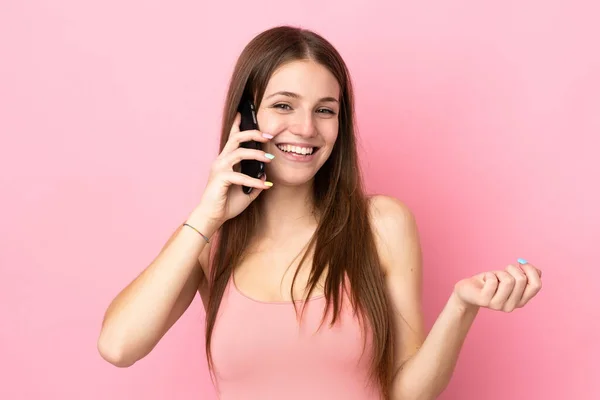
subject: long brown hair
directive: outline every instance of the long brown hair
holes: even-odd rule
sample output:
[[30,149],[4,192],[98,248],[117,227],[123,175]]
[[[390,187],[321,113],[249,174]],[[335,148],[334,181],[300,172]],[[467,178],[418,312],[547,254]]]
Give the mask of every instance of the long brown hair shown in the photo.
[[[290,61],[310,59],[328,68],[338,81],[341,90],[338,137],[331,154],[314,178],[314,204],[319,216],[317,229],[307,248],[314,248],[313,263],[309,277],[307,299],[325,272],[326,275],[324,289],[326,304],[324,316],[332,309],[331,325],[335,323],[339,315],[343,293],[348,293],[355,314],[368,323],[372,337],[371,376],[387,399],[393,374],[394,339],[389,302],[384,289],[384,280],[369,218],[368,199],[364,191],[359,167],[355,133],[353,93],[348,69],[337,50],[321,36],[309,30],[286,26],[279,26],[260,33],[243,50],[234,69],[226,99],[223,116],[220,149],[225,146],[242,96],[245,92],[253,96],[258,108],[270,77],[277,68]],[[209,293],[206,321],[206,351],[210,370],[214,371],[211,352],[211,337],[224,291],[235,267],[240,261],[257,225],[261,201],[260,195],[244,212],[223,224],[219,231],[210,268]],[[304,263],[308,250],[299,264]],[[294,276],[295,281],[299,267]]]

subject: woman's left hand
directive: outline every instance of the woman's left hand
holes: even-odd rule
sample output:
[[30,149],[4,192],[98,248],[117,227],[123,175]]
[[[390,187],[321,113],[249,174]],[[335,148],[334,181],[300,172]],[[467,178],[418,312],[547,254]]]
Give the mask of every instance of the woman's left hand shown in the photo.
[[503,270],[484,272],[460,281],[455,285],[454,294],[465,307],[483,307],[506,312],[510,312],[517,308],[525,306],[540,290],[542,286],[541,279],[542,274],[540,270],[523,260],[519,260],[523,264],[510,265]]

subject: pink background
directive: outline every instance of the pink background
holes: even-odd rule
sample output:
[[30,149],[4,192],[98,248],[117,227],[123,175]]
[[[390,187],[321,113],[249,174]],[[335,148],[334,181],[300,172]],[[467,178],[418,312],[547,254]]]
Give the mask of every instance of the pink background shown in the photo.
[[168,237],[198,201],[217,146],[221,107],[232,66],[243,46],[259,31],[280,23],[299,25],[320,31],[338,47],[353,73],[366,179],[369,190],[398,196],[414,210],[420,224],[425,264],[425,308],[429,328],[458,280],[480,271],[502,268],[522,256],[544,270],[545,288],[528,307],[508,315],[483,309],[468,338],[454,377],[442,399],[600,399],[599,349],[600,169],[600,66],[598,6],[574,1],[439,2],[363,1],[242,2],[235,8],[229,2],[153,1],[27,1],[0,2],[0,266],[0,399],[214,399],[203,352],[203,313],[199,299],[149,356],[129,369],[117,369],[101,359],[95,347],[103,312],[114,295],[150,263]]

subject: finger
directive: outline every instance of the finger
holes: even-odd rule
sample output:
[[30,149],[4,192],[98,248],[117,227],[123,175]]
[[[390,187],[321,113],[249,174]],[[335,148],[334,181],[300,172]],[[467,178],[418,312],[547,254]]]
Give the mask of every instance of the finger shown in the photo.
[[255,141],[265,143],[272,139],[271,135],[261,132],[257,130],[247,130],[245,131],[241,131],[235,132],[231,134],[221,153],[222,154],[227,154],[231,152],[240,147],[240,143],[251,141]]
[[499,283],[498,288],[495,294],[490,302],[490,308],[497,310],[502,310],[513,289],[515,285],[515,279],[508,273],[504,271],[496,271],[494,272],[498,279]]
[[261,190],[270,188],[272,185],[272,183],[262,179],[251,178],[251,177],[245,174],[231,171],[223,173],[223,178],[229,185],[233,184],[243,186],[252,187]]
[[509,265],[505,270],[515,279],[515,284],[513,289],[505,304],[504,303],[503,311],[510,312],[517,308],[522,298],[525,289],[527,284],[527,278],[525,274],[522,269],[514,265]]
[[481,306],[487,307],[495,294],[498,288],[499,282],[495,274],[490,272],[486,272],[483,277],[484,284],[481,292],[482,302]]
[[521,267],[527,278],[527,284],[522,297],[517,307],[522,307],[530,300],[540,291],[542,287],[541,276],[541,271],[529,264],[521,265]]
[[261,150],[250,149],[244,148],[239,148],[224,157],[226,165],[230,166],[232,170],[235,165],[239,163],[243,160],[254,160],[261,161],[266,163],[270,163],[273,158],[273,156]]
[[519,264],[522,265],[528,265],[534,268],[537,272],[540,278],[542,277],[542,271],[537,268],[530,263],[529,264],[526,260],[520,259],[519,260]]
[[[265,188],[258,188],[254,190],[249,194],[250,201],[251,201],[255,200],[262,191]],[[266,174],[263,174],[259,179],[264,182],[267,181],[266,176]]]
[[241,118],[241,114],[238,112],[235,117],[231,128],[230,131],[230,137],[235,133],[240,132],[240,126]]

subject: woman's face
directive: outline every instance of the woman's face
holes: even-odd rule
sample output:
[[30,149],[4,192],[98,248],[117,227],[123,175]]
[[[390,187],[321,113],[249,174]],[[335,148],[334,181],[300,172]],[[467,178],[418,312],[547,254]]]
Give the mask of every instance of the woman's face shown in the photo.
[[263,150],[274,155],[275,159],[266,166],[267,179],[277,184],[292,185],[299,185],[311,180],[330,155],[338,135],[340,103],[340,87],[337,81],[327,68],[313,61],[303,60],[284,64],[274,72],[268,83],[257,114],[257,118],[260,131],[272,134],[275,138],[263,145]]

